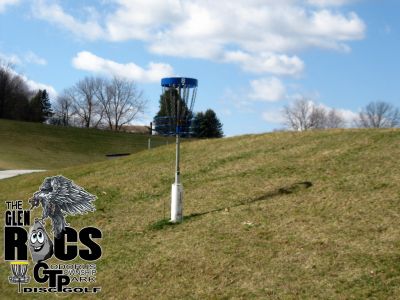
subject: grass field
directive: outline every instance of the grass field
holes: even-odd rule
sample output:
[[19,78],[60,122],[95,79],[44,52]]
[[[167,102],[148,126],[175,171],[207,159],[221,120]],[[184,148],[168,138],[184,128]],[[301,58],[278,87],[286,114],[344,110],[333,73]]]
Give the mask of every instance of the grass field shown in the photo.
[[[111,153],[135,153],[147,148],[148,144],[148,136],[139,134],[119,133],[101,130],[65,127],[53,126],[35,123],[22,122],[0,119],[0,169],[51,169],[104,160],[106,159],[105,155]],[[152,136],[152,145],[157,146],[166,144],[166,139],[162,137]]]
[[[102,299],[150,299],[154,298],[213,299],[315,299],[399,299],[400,288],[400,130],[335,130],[330,131],[295,133],[287,132],[184,143],[182,147],[182,178],[185,189],[184,213],[186,217],[182,224],[172,226],[163,221],[169,212],[170,186],[173,180],[174,149],[172,145],[138,153],[127,158],[50,171],[45,174],[32,174],[0,181],[1,200],[28,199],[41,183],[45,176],[62,174],[98,196],[95,213],[67,218],[71,225],[78,228],[90,225],[101,227],[104,236],[102,240],[103,257],[97,262],[98,270],[97,285],[102,285]],[[2,263],[0,270],[0,299],[20,299],[15,286],[6,282],[11,270],[8,263]],[[64,297],[37,295],[31,299]],[[75,299],[90,298],[76,294]],[[4,216],[4,205],[0,213]]]

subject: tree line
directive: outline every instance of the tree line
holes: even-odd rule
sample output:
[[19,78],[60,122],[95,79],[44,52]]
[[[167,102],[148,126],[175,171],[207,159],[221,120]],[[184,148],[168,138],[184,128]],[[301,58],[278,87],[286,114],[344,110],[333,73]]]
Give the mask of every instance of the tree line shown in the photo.
[[[6,64],[0,61],[0,118],[37,122],[45,122],[56,125],[98,128],[120,131],[124,125],[130,124],[138,118],[145,110],[148,102],[134,82],[118,77],[109,78],[99,77],[86,77],[80,80],[72,86],[64,90],[55,100],[52,107],[48,92],[44,90],[31,90],[23,78],[16,73],[10,64]],[[306,99],[300,99],[289,105],[285,106],[282,113],[287,129],[302,131],[317,129],[340,128],[347,127],[347,123],[340,111],[320,106]],[[187,131],[187,136],[202,138],[223,137],[222,124],[213,110],[209,109],[204,112],[193,113],[186,105],[183,100],[179,98],[180,108],[186,122],[178,125]],[[370,103],[363,108],[352,122],[352,127],[367,128],[391,128],[400,126],[400,112],[398,108],[386,102],[378,101]],[[171,121],[174,117],[171,95],[177,97],[173,91],[160,96],[160,108],[154,119],[155,131],[161,134],[170,134],[176,131]]]
[[[37,122],[45,122],[53,125],[108,129],[119,132],[124,126],[132,123],[145,111],[148,101],[144,98],[143,93],[134,82],[120,77],[107,78],[98,76],[89,76],[80,80],[70,87],[62,91],[51,104],[48,92],[44,90],[33,91],[29,88],[24,79],[15,72],[12,66],[0,61],[0,118]],[[222,125],[212,109],[194,114],[186,108],[191,115],[191,131],[189,136],[204,137],[223,137]],[[160,100],[160,110],[157,116],[166,115],[170,113]],[[161,135],[165,133],[160,128],[156,128]]]
[[143,96],[143,92],[139,90],[135,83],[126,79],[118,77],[114,77],[110,79],[102,77],[85,77],[71,87],[66,89],[57,97],[54,108],[55,114],[51,120],[51,124],[67,126],[76,126],[90,128],[103,128],[115,131],[120,131],[124,125],[126,125],[137,119],[139,115],[143,113],[147,105],[147,101]]
[[147,102],[143,96],[143,92],[139,90],[134,82],[116,77],[109,79],[101,77],[86,77],[69,88],[65,89],[55,100],[52,107],[49,96],[46,90],[32,91],[23,78],[14,71],[11,65],[0,62],[0,118],[37,122],[46,122],[55,125],[103,128],[118,131],[125,125],[133,121],[144,111]]
[[[285,125],[289,129],[299,131],[303,131],[319,129],[339,128],[343,128],[347,126],[347,122],[343,116],[339,111],[319,106],[307,99],[300,99],[289,105],[285,106],[282,113]],[[390,128],[399,127],[400,123],[400,112],[398,108],[389,103],[382,101],[374,101],[376,102],[371,102],[363,108],[353,120],[351,126],[361,128]]]
[[[131,123],[138,118],[139,115],[143,114],[147,106],[148,102],[143,96],[143,91],[138,89],[135,83],[126,79],[115,77],[109,79],[102,77],[85,77],[70,88],[66,89],[57,97],[54,110],[54,115],[50,120],[52,124],[69,126],[70,125],[75,126],[99,128],[105,128],[110,130],[119,131],[126,125]],[[191,137],[206,138],[223,137],[222,125],[214,111],[209,109],[205,112],[193,114],[186,106],[180,97],[179,99],[181,105],[182,113],[192,121],[192,131],[186,136]],[[171,109],[172,105],[170,97],[165,102],[165,95],[161,95],[160,99],[160,109],[156,116],[171,116]],[[156,125],[160,122],[155,122],[156,126],[155,130],[160,134],[165,134],[166,132]]]
[[53,115],[49,96],[46,90],[32,91],[21,77],[15,73],[10,65],[0,65],[0,118],[3,118],[16,120],[38,122],[44,122]]

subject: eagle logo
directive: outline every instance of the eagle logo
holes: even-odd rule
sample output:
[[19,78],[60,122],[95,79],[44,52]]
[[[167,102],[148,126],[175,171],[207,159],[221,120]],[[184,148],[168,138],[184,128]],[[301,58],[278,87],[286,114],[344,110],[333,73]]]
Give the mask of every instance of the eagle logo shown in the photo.
[[89,193],[69,179],[63,176],[59,175],[58,176],[48,177],[43,182],[38,191],[34,193],[32,198],[28,199],[31,205],[31,209],[33,209],[41,204],[43,211],[41,220],[44,222],[45,219],[49,217],[52,222],[53,231],[55,238],[58,238],[68,224],[66,223],[65,216],[68,215],[73,215],[82,214],[95,211],[95,208],[92,202],[96,200],[97,197]]

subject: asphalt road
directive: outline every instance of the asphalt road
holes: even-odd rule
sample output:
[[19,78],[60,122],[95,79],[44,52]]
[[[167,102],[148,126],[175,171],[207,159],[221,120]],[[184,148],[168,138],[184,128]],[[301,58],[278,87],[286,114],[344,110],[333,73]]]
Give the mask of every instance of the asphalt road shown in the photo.
[[5,171],[0,171],[0,180],[16,176],[20,175],[25,174],[36,172],[42,172],[47,170],[3,170]]

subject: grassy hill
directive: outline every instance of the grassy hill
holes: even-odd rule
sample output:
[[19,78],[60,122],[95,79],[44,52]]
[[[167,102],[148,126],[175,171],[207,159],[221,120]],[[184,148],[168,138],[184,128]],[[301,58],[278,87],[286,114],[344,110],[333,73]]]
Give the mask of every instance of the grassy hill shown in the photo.
[[[101,228],[104,236],[102,242],[103,256],[98,262],[98,283],[103,289],[100,295],[103,299],[203,298],[322,299],[397,299],[400,291],[400,130],[339,130],[331,131],[296,133],[287,132],[184,143],[182,153],[182,177],[185,189],[184,211],[186,218],[181,225],[167,225],[164,219],[169,213],[170,185],[173,181],[174,151],[173,145],[142,152],[127,158],[56,170],[41,174],[32,174],[0,181],[1,201],[13,199],[28,199],[41,183],[45,175],[63,174],[98,196],[95,213],[67,218],[71,225],[79,228],[92,224]],[[10,266],[4,262],[0,269],[0,299],[20,299],[15,286],[7,284]],[[35,299],[47,298],[38,294]]]
[[[0,119],[0,169],[27,169],[31,168],[42,169],[51,169],[80,164],[98,161],[106,159],[105,154],[112,153],[134,153],[147,148],[148,136],[144,135],[124,133],[118,133],[107,131],[92,129],[76,128],[53,126],[35,123],[21,122]],[[166,138],[152,136],[152,142],[153,146],[157,146],[166,144]]]

